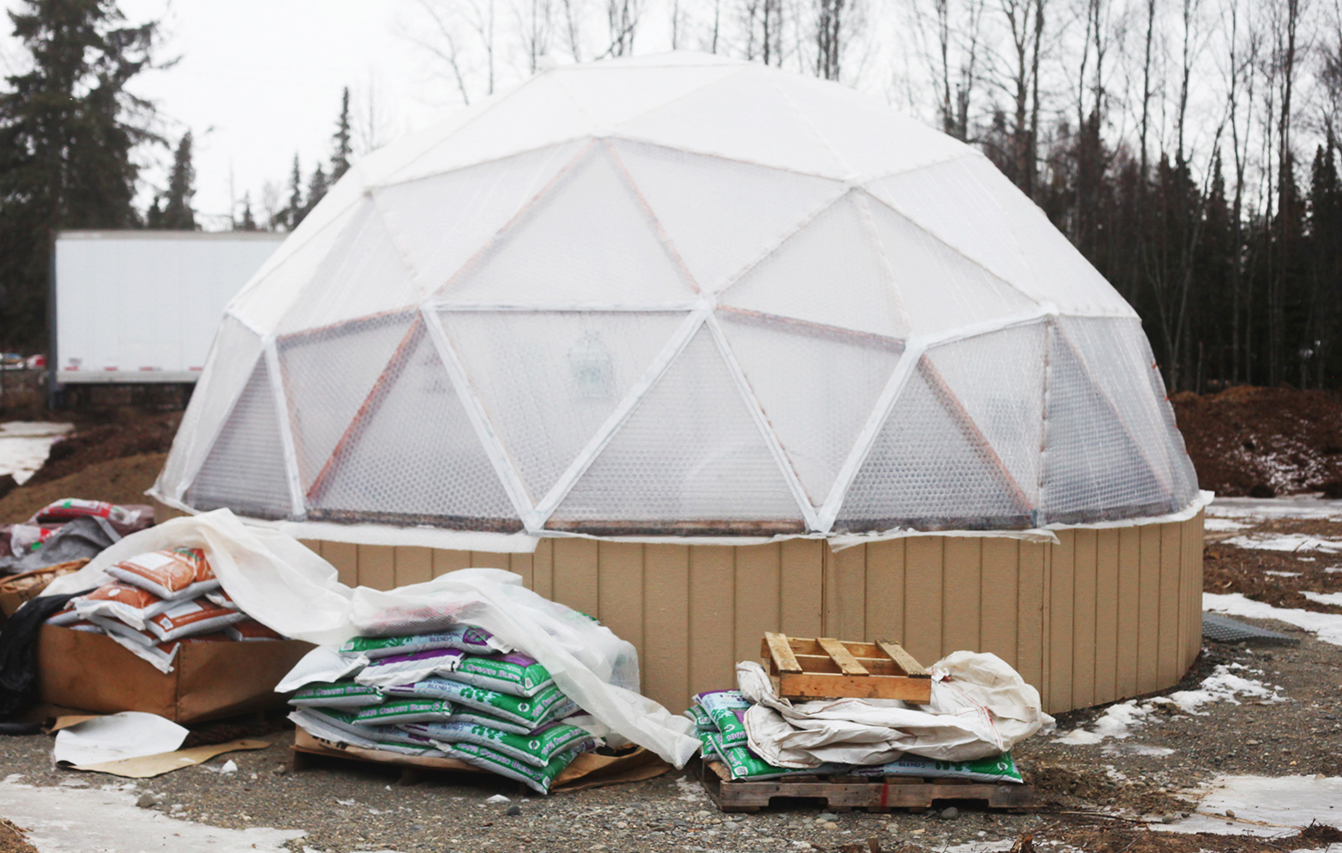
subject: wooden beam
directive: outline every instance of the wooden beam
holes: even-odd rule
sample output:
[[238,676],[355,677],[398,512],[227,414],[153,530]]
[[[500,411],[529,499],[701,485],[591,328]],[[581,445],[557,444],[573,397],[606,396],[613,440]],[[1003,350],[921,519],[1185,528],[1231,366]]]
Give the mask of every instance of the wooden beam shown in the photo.
[[845,675],[869,675],[868,670],[860,664],[850,651],[841,643],[837,640],[832,638],[817,638],[817,642],[837,665]]

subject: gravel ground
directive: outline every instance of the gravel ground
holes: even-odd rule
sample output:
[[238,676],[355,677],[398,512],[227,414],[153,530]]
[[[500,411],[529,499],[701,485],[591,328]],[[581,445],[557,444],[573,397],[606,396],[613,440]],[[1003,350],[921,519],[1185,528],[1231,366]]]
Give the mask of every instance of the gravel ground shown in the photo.
[[[816,850],[855,853],[941,851],[959,844],[1014,843],[1018,853],[1052,845],[1117,853],[1287,850],[1324,847],[1342,840],[1342,831],[1317,827],[1303,838],[1263,840],[1238,836],[1182,835],[1149,831],[1145,825],[1192,810],[1178,794],[1223,774],[1342,776],[1342,649],[1278,622],[1261,624],[1301,638],[1300,646],[1271,648],[1209,644],[1179,689],[1195,688],[1219,664],[1242,664],[1237,673],[1276,689],[1276,700],[1203,705],[1197,716],[1175,711],[1155,712],[1126,739],[1087,745],[1059,744],[1057,733],[1037,736],[1016,747],[1016,760],[1040,793],[1041,807],[1026,814],[992,812],[961,802],[954,818],[935,810],[920,814],[825,813],[815,804],[795,803],[748,815],[719,814],[692,777],[677,771],[649,781],[541,798],[497,777],[428,772],[416,785],[401,785],[395,770],[332,760],[297,773],[290,770],[290,731],[270,731],[270,749],[221,756],[207,764],[135,783],[167,815],[229,828],[268,827],[305,830],[308,836],[289,845],[296,851],[482,851],[753,851]],[[96,785],[126,781],[53,768],[50,736],[0,737],[0,778],[19,773],[29,786]],[[1059,719],[1059,733],[1085,725],[1103,712],[1103,708],[1070,713]],[[204,734],[221,738],[256,734],[253,730],[216,728]],[[235,774],[217,770],[229,758],[238,765]],[[498,793],[510,798],[508,803],[485,802]],[[0,830],[0,852],[11,849]]]

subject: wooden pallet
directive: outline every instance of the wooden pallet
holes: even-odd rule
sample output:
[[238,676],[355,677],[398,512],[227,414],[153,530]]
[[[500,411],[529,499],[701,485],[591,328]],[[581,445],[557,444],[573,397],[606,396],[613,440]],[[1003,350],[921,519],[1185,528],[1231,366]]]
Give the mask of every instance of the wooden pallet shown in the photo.
[[891,777],[886,778],[797,776],[765,781],[732,780],[728,770],[721,762],[698,760],[695,771],[710,797],[722,812],[754,812],[772,805],[779,800],[823,800],[828,811],[841,812],[862,809],[873,812],[885,812],[898,809],[920,812],[946,801],[977,801],[993,809],[1027,809],[1035,804],[1034,788],[1028,785],[981,783],[953,780],[925,781],[921,778]]
[[791,699],[840,698],[846,697],[896,699],[918,704],[930,703],[931,687],[930,673],[897,643],[881,640],[874,643],[848,642],[827,638],[810,639],[788,637],[782,634],[766,632],[762,643],[761,654],[772,675],[778,679],[778,696]]

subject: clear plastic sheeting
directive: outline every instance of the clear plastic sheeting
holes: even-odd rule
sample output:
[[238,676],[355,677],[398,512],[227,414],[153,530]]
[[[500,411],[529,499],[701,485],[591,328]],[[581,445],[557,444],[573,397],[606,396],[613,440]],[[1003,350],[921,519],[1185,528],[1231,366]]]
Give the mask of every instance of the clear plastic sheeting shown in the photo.
[[225,507],[306,535],[345,525],[349,541],[387,541],[369,530],[506,539],[560,535],[725,538],[872,536],[899,530],[1028,530],[1054,524],[1108,523],[1178,513],[1197,500],[1197,484],[1137,315],[1038,209],[979,153],[849,89],[768,67],[712,56],[674,54],[558,68],[365,158],[339,182],[232,303],[155,493],[176,506]]

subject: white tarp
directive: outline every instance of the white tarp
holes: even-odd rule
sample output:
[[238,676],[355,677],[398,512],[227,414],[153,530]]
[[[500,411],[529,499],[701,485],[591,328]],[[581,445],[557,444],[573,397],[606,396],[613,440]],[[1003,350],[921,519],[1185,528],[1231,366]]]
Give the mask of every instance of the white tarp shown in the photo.
[[752,704],[744,719],[751,749],[766,761],[777,766],[804,769],[832,762],[869,766],[895,761],[906,752],[942,761],[967,761],[1003,753],[1053,719],[1042,712],[1039,693],[996,655],[957,651],[933,665],[931,703],[915,708],[897,700],[865,699],[818,700],[796,704],[777,697],[769,676],[757,662],[739,662],[736,667],[739,689]]
[[[59,578],[47,589],[49,594],[75,592],[112,581],[104,570],[118,561],[145,552],[173,547],[202,547],[223,587],[242,610],[285,636],[329,646],[363,633],[382,634],[428,630],[457,621],[480,626],[541,663],[553,674],[558,687],[611,732],[647,748],[679,767],[684,765],[700,745],[689,733],[693,724],[638,693],[637,659],[632,646],[584,615],[527,590],[518,575],[495,569],[470,569],[447,574],[428,582],[385,592],[360,587],[353,590],[339,582],[335,568],[287,535],[244,526],[230,511],[222,509],[192,517],[178,518],[132,535],[109,547],[77,573]],[[318,649],[316,657],[330,657],[329,649]],[[292,688],[292,678],[281,686]]]

